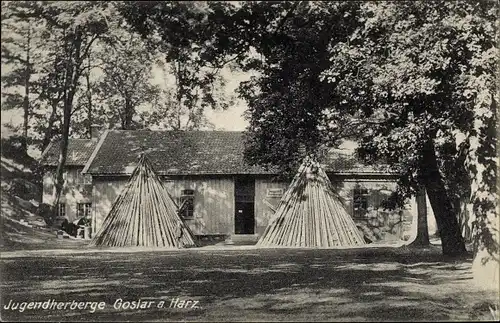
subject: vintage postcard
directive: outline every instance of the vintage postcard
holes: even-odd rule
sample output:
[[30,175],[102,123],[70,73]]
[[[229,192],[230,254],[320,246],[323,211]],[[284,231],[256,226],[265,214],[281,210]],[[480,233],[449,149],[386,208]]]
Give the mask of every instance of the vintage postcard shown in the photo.
[[497,117],[499,97],[499,2],[495,0],[470,1],[1,1],[2,80],[1,123],[0,310],[1,321],[148,321],[212,322],[239,321],[496,321],[500,318]]

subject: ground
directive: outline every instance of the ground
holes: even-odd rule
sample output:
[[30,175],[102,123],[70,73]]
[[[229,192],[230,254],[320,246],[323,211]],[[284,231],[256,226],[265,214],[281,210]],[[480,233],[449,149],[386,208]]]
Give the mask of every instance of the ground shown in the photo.
[[1,137],[0,176],[0,204],[1,208],[0,217],[0,250],[5,251],[9,250],[48,249],[77,248],[83,245],[82,240],[70,239],[56,239],[56,229],[46,227],[44,219],[36,214],[41,196],[40,179],[38,173],[31,170],[35,168],[36,162],[33,158],[24,155],[14,140]]
[[[340,250],[336,249],[261,249],[254,247],[227,246],[181,250],[130,250],[123,252],[118,249],[104,250],[13,251],[1,253],[2,284],[1,288],[2,320],[87,321],[91,320],[148,321],[246,321],[250,320],[279,321],[385,321],[488,320],[494,319],[488,308],[498,302],[498,295],[471,286],[471,259],[444,261],[437,247],[424,250],[382,247]],[[104,309],[70,310],[7,310],[3,307],[11,301],[16,302],[44,301],[53,299],[61,301],[105,302]],[[113,305],[119,297],[125,301],[150,300],[155,302],[149,309],[115,309]],[[177,309],[168,307],[178,297],[180,301],[189,299],[200,302],[194,308]],[[164,308],[157,308],[161,300],[166,301]]]
[[[35,219],[34,190],[35,177],[27,166],[31,162],[17,159],[18,151],[10,151],[2,138],[1,179],[0,252],[0,293],[2,321],[193,321],[386,321],[491,320],[496,318],[489,308],[497,309],[498,294],[472,286],[471,259],[444,260],[439,247],[418,250],[402,247],[377,245],[359,249],[259,249],[253,246],[213,246],[194,249],[178,250],[111,249],[99,250],[87,248],[88,241],[57,238],[53,229],[35,228],[29,224]],[[88,308],[81,310],[72,308],[73,303],[68,304],[66,309],[33,309],[25,307],[31,302],[53,301],[68,302],[104,302],[104,308],[92,310],[92,304],[82,304]],[[113,308],[118,299],[133,301],[140,299],[155,302],[148,308],[140,309]],[[188,299],[198,302],[193,309],[191,302],[186,308],[171,308],[170,304],[178,299],[177,305]],[[163,308],[158,307],[161,301],[166,301]]]

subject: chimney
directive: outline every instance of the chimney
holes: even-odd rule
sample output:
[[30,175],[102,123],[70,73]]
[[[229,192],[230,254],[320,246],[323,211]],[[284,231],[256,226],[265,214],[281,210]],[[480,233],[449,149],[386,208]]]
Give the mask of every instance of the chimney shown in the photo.
[[298,147],[298,152],[299,154],[302,158],[306,156],[307,150],[306,152],[306,147],[304,143],[300,143]]
[[92,126],[91,124],[91,139],[99,138],[103,131],[103,127],[102,126],[97,124],[93,124]]

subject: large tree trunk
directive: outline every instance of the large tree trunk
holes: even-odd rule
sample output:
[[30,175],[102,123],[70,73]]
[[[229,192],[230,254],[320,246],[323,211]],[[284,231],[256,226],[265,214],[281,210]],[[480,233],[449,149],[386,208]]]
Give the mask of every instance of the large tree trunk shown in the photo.
[[57,110],[60,99],[55,99],[53,100],[52,101],[52,110],[44,132],[44,136],[42,140],[42,145],[41,150],[44,151],[51,141],[53,136],[53,132],[54,124],[56,120],[57,116]]
[[66,162],[69,138],[69,134],[71,111],[71,107],[68,97],[64,104],[63,127],[62,132],[62,136],[60,144],[60,151],[57,169],[56,168],[55,191],[56,195],[54,201],[54,206],[58,205],[63,190],[64,182],[64,170]]
[[58,164],[56,172],[54,207],[58,204],[63,190],[64,182],[64,173],[67,156],[67,152],[69,139],[69,134],[74,97],[78,86],[78,82],[81,75],[81,64],[82,62],[80,56],[82,39],[80,33],[77,33],[72,45],[74,46],[72,51],[68,53],[65,73],[65,77],[63,115],[62,136],[60,144],[60,152]]
[[489,226],[492,233],[492,239],[497,246],[492,247],[482,243],[478,247],[477,251],[472,264],[473,281],[476,285],[486,289],[492,289],[498,292],[498,287],[500,283],[500,253],[498,247],[500,240],[499,230],[500,229],[498,217],[492,221]]
[[128,130],[132,129],[132,125],[133,117],[135,113],[135,110],[131,102],[131,98],[125,97],[125,103],[124,120],[122,120],[122,127],[124,130]]
[[32,26],[28,25],[27,39],[26,56],[26,64],[25,69],[26,67],[24,78],[24,88],[25,90],[23,104],[23,134],[22,149],[27,156],[28,152],[28,132],[29,110],[29,94],[31,70],[30,50],[31,42],[31,27]]
[[445,188],[443,180],[439,171],[435,148],[431,138],[425,144],[423,150],[423,159],[420,166],[421,176],[421,180],[428,194],[429,200],[435,216],[438,229],[442,244],[442,250],[444,255],[456,256],[466,254],[465,244],[461,234],[460,226],[456,215],[453,211],[452,203]]
[[25,94],[23,102],[23,132],[22,149],[23,151],[27,156],[28,152],[28,131],[29,111],[29,90],[28,88],[29,84],[26,84],[25,89]]
[[93,110],[92,103],[92,96],[90,78],[90,57],[89,55],[88,61],[87,70],[85,74],[86,83],[87,89],[86,88],[87,106],[87,131],[89,138],[92,138],[92,127],[93,123],[92,114]]
[[[58,165],[56,169],[55,190],[54,207],[58,204],[63,190],[64,182],[64,172],[67,156],[69,137],[70,124],[71,120],[72,108],[74,94],[74,90],[67,87],[64,102],[62,133],[60,144],[60,152],[59,156]],[[67,73],[73,75],[73,68]]]
[[[473,194],[470,201],[474,206],[473,211],[470,215],[474,218],[473,237],[475,255],[472,268],[473,276],[473,280],[478,286],[494,290],[497,294],[500,281],[500,217],[498,199],[498,153],[499,143],[497,139],[498,133],[498,107],[496,99],[492,98],[490,109],[494,115],[488,120],[487,128],[483,129],[480,135],[480,150],[475,153],[481,153],[478,159],[478,163],[482,159],[483,166],[476,168],[478,172],[472,182],[471,187]],[[500,85],[500,80],[497,80],[497,86]],[[481,178],[479,172],[483,172]]]
[[426,192],[424,188],[420,188],[418,192],[416,197],[417,207],[417,228],[416,236],[412,243],[408,246],[417,247],[422,247],[429,246],[430,244],[428,229],[427,216]]

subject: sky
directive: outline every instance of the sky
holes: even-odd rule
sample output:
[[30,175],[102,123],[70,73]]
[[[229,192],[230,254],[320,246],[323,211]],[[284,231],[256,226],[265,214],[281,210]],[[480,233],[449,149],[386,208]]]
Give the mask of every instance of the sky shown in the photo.
[[208,111],[207,114],[208,119],[215,125],[216,130],[239,131],[243,131],[249,123],[244,119],[243,114],[246,109],[246,107],[242,105],[236,105],[224,111]]
[[[209,108],[206,112],[206,116],[214,125],[216,130],[239,131],[244,131],[248,123],[244,118],[243,115],[246,109],[246,103],[241,100],[236,100],[234,105],[223,111],[215,111]],[[22,124],[22,109],[16,109],[14,110],[1,110],[1,128],[2,137],[7,136],[12,132],[4,126],[9,123],[18,126]],[[231,72],[228,70],[224,70],[223,74],[227,81],[226,92],[228,94],[234,93],[240,82],[248,79],[252,75],[238,72]],[[157,70],[153,70],[153,78],[152,83],[160,84],[163,83],[162,74],[159,69]]]
[[[237,98],[234,105],[223,111],[215,111],[209,108],[206,112],[206,117],[215,125],[215,130],[236,131],[244,131],[248,124],[243,115],[247,107],[245,101]],[[227,82],[225,90],[226,94],[234,94],[235,89],[239,86],[240,82],[248,80],[254,74],[250,73],[237,72],[233,72],[228,69],[224,69],[222,73]],[[22,125],[22,109],[17,110],[13,110],[1,111],[1,133],[2,137],[6,137],[13,133],[3,125],[10,123],[16,125]],[[158,68],[159,69],[153,70],[153,76],[152,83],[159,84],[164,83],[162,70]],[[338,148],[347,152],[352,151],[356,146],[355,142],[346,141]]]
[[[215,111],[211,110],[207,111],[207,117],[215,126],[217,130],[242,131],[248,126],[248,121],[244,120],[243,114],[246,110],[247,107],[245,102],[241,99],[237,99],[234,105],[224,111]],[[232,94],[242,81],[248,80],[251,74],[230,72],[226,70],[222,72],[228,82],[226,87],[226,91],[228,94]]]
[[[239,131],[244,131],[248,123],[244,118],[243,115],[247,107],[245,101],[239,99],[235,100],[235,104],[226,110],[222,111],[215,111],[212,109],[207,109],[205,112],[207,117],[214,125],[216,130]],[[241,82],[249,79],[255,73],[251,72],[246,73],[237,71],[231,71],[228,67],[221,70],[222,77],[226,80],[225,93],[227,95],[234,95],[235,91]],[[151,82],[161,86],[165,84],[164,78],[167,77],[166,84],[174,84],[175,81],[170,77],[166,76],[161,68],[153,68],[152,73],[152,78]]]

